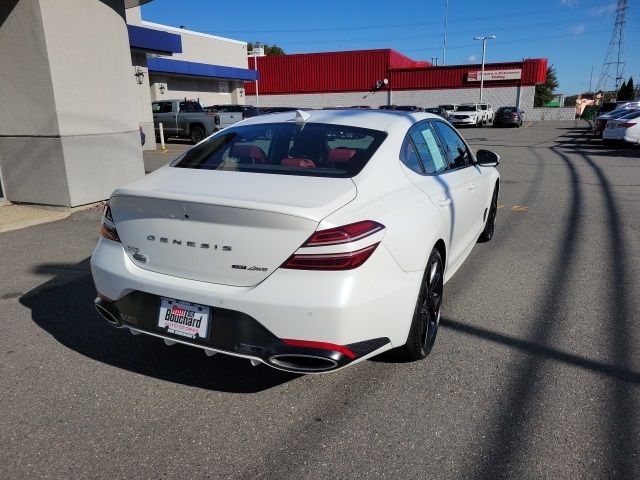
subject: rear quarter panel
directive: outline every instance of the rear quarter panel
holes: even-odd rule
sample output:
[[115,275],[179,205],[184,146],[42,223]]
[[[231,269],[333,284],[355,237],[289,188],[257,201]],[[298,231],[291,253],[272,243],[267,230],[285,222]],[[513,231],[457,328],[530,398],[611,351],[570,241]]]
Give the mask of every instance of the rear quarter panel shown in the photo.
[[389,130],[389,136],[360,174],[353,178],[357,188],[357,195],[354,200],[322,221],[318,229],[346,224],[361,220],[374,220],[386,226],[385,235],[382,242],[392,255],[402,270],[409,272],[424,270],[432,248],[438,240],[442,239],[447,247],[446,230],[442,216],[427,195],[409,181],[402,169],[399,154],[404,137],[412,122],[408,121]]

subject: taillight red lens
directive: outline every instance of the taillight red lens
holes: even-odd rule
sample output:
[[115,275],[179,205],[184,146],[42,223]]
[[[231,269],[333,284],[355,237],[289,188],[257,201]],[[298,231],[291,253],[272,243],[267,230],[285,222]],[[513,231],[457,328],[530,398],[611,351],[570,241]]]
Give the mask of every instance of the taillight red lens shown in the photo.
[[629,128],[637,124],[635,123],[621,123],[623,124],[618,124],[618,128]]
[[343,253],[311,254],[294,254],[283,264],[281,268],[291,269],[312,270],[348,270],[356,268],[364,263],[370,257],[377,247],[379,243],[377,243],[356,251]]
[[104,217],[101,226],[99,230],[99,234],[103,237],[110,240],[117,242],[121,242],[113,221],[111,210],[109,205],[107,205],[104,210],[103,217]]
[[309,247],[335,245],[352,242],[359,240],[375,233],[385,228],[382,224],[370,220],[366,220],[347,225],[315,232],[301,247]]

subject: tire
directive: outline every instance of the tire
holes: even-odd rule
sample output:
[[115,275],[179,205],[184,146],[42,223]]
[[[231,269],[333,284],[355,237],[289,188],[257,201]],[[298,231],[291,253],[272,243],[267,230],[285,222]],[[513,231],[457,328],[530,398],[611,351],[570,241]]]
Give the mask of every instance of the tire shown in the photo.
[[198,143],[206,138],[206,133],[202,127],[196,125],[191,128],[190,133],[190,138],[193,144],[197,144]]
[[421,284],[408,337],[404,346],[397,348],[395,352],[397,357],[406,361],[414,361],[424,359],[431,351],[435,342],[440,320],[443,291],[444,266],[440,252],[434,248],[430,255]]
[[497,212],[498,188],[497,185],[494,190],[485,225],[485,227],[478,239],[478,242],[481,243],[487,242],[492,239],[495,227],[495,220]]

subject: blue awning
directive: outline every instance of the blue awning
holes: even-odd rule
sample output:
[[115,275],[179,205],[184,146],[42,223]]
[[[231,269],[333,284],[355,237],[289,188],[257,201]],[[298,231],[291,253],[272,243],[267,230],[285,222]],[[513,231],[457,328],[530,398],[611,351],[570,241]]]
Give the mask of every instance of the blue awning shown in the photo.
[[161,73],[168,73],[206,77],[210,77],[248,81],[253,81],[259,79],[258,74],[255,70],[192,62],[161,58],[147,58],[147,65],[150,72]]
[[131,25],[127,25],[130,47],[144,50],[149,52],[165,54],[181,53],[182,49],[181,36],[163,31],[154,29]]

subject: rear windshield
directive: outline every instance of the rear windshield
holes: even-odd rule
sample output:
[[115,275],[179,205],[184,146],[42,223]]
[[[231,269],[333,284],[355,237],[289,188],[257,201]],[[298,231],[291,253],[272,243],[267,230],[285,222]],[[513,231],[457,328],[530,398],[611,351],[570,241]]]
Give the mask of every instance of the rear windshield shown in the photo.
[[616,117],[619,119],[634,119],[640,116],[640,110],[628,110],[628,113],[627,113],[622,116]]
[[516,108],[514,107],[502,107],[498,109],[498,113],[516,113]]
[[172,166],[180,168],[187,168],[291,175],[320,176],[342,178],[352,177],[360,172],[386,137],[386,132],[354,127],[325,124],[314,124],[308,123],[302,128],[292,123],[272,123],[231,127],[220,132],[190,150]]
[[446,104],[444,105],[440,105],[440,107],[444,108],[446,110],[455,110],[455,109],[453,104]]

